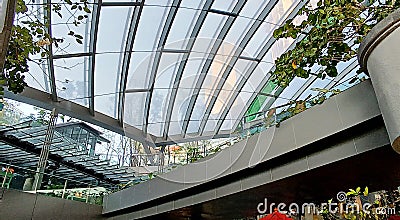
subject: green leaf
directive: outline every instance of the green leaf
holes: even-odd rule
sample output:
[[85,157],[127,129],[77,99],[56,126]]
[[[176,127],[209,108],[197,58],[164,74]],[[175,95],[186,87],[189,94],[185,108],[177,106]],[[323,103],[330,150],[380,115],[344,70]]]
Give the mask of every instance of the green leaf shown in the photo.
[[368,196],[368,187],[365,187],[364,193],[363,191],[364,196]]
[[87,13],[91,13],[90,9],[88,7],[84,7],[84,9],[83,10]]
[[326,93],[330,91],[327,89],[315,88],[311,88],[312,91],[318,91],[316,92]]

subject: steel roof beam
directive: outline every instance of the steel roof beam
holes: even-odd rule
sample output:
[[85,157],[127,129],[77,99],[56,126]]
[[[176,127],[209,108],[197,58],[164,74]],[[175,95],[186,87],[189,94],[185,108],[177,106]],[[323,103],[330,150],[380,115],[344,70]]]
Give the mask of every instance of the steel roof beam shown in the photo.
[[[210,9],[209,12],[212,13],[228,16],[236,17],[238,16],[238,12],[237,11],[236,13],[234,8],[232,12],[230,12],[214,9]],[[248,0],[243,0],[241,1],[240,1],[236,4],[240,4],[244,5],[244,3]]]
[[[243,50],[247,45],[250,41],[263,22],[270,13],[279,0],[272,0],[268,2],[268,3],[260,14],[254,22],[240,43],[237,50],[235,51],[233,56],[229,62],[218,83],[216,89],[212,95],[211,100],[206,110],[203,118],[200,124],[199,134],[202,135],[210,114],[225,82],[233,68],[239,58],[238,57],[242,54]],[[199,94],[200,88],[191,99],[189,105],[189,110],[186,115],[184,122],[189,121],[193,111],[194,106]],[[203,84],[205,77],[199,82],[200,86]],[[185,124],[184,131],[186,131],[188,124]]]
[[[183,129],[182,127],[184,138],[186,134],[191,115],[202,86],[212,64],[216,56],[218,51],[223,43],[225,38],[227,34],[231,28],[237,17],[238,16],[230,16],[225,23],[215,42],[199,75],[199,79],[197,80],[196,85],[193,91],[194,96],[191,96],[189,103],[188,111],[186,112],[185,119],[183,123]],[[232,14],[238,15],[243,8],[246,2],[247,1],[238,1],[233,10]]]
[[[215,131],[215,133],[218,133],[225,119],[237,97],[238,96],[245,85],[248,79],[253,73],[259,64],[261,62],[255,62],[257,63],[253,63],[239,83],[237,88],[236,90],[224,109],[222,114],[217,124]],[[277,40],[272,37],[271,37],[266,44],[265,44],[260,52],[254,60],[261,61],[263,58],[268,52],[271,47],[276,41]],[[297,15],[297,11],[307,3],[305,2],[300,2],[296,7],[289,15],[285,20],[295,17]],[[262,79],[264,85],[263,86],[256,94],[258,94],[269,80],[270,79],[266,77]],[[236,127],[238,124],[240,120],[237,120],[234,127]],[[255,99],[254,95],[253,93],[251,100]],[[248,106],[245,106],[245,110],[243,111],[247,111]],[[242,113],[239,117],[239,118],[243,117]],[[205,120],[203,128],[203,130],[206,122]],[[208,111],[211,112],[212,108]],[[216,98],[215,96],[215,102],[216,100],[217,96]],[[216,94],[219,95],[219,92]],[[262,21],[264,20],[263,18]],[[207,118],[208,120],[208,115]]]
[[140,2],[104,2],[102,3],[101,4],[101,5],[106,7],[119,6],[139,6],[143,4]]
[[89,52],[84,52],[86,53],[81,53],[65,54],[57,55],[53,55],[53,59],[58,59],[71,58],[82,57],[89,56],[93,56],[93,54]]
[[153,65],[151,69],[149,81],[150,89],[149,87],[150,92],[148,93],[147,94],[145,102],[144,117],[145,122],[144,120],[143,133],[147,133],[151,103],[156,77],[161,59],[162,54],[162,50],[164,47],[168,36],[177,13],[182,0],[174,0],[171,6],[164,25],[157,47],[157,51],[154,58]]
[[[58,111],[62,114],[68,115],[75,118],[97,125],[120,134],[123,134],[136,140],[142,142],[146,140],[146,138],[140,130],[136,128],[132,127],[127,128],[120,125],[120,123],[115,119],[103,114],[97,111],[95,115],[90,114],[86,107],[73,103],[59,97],[59,102],[55,102],[49,99],[49,95],[45,92],[29,87],[25,87],[24,91],[17,95],[9,91],[5,91],[5,97],[40,107],[45,109],[52,110],[55,106]],[[153,135],[146,135],[152,138],[154,138]]]
[[[54,70],[53,53],[53,48],[52,44],[50,44],[46,46],[48,51],[48,59],[47,57],[48,62],[48,66],[50,85],[51,98],[53,101],[57,101],[57,91],[55,81],[56,81],[55,76]],[[50,25],[47,26],[47,33],[49,34],[50,38],[52,37],[51,14],[51,0],[43,0],[44,4],[50,6],[44,9],[44,15],[47,19],[47,21]]]
[[208,12],[211,8],[211,6],[213,2],[213,0],[207,0],[204,5],[189,37],[188,42],[185,49],[183,50],[189,51],[189,53],[185,53],[180,63],[174,80],[173,87],[171,93],[170,100],[168,104],[166,116],[166,122],[164,127],[163,136],[164,139],[167,139],[170,125],[170,121],[172,116],[172,113],[176,98],[178,89],[182,78],[183,72],[187,63],[190,53],[194,45],[196,39],[205,20]]
[[89,112],[92,116],[93,115],[95,114],[94,105],[94,83],[95,85],[94,78],[95,65],[96,53],[97,42],[98,32],[100,13],[101,11],[102,0],[94,0],[93,8],[92,13],[91,27],[89,47],[89,53],[93,54],[89,57],[89,66],[88,77],[89,85],[88,89],[89,103]]
[[124,121],[123,116],[124,118],[124,110],[125,96],[128,91],[126,91],[126,89],[131,59],[133,47],[135,41],[137,30],[141,16],[140,16],[142,12],[144,4],[144,0],[140,2],[139,7],[135,7],[131,21],[128,33],[126,42],[124,55],[122,64],[120,84],[120,91],[118,99],[118,120],[121,126],[123,126],[124,122],[122,121]]

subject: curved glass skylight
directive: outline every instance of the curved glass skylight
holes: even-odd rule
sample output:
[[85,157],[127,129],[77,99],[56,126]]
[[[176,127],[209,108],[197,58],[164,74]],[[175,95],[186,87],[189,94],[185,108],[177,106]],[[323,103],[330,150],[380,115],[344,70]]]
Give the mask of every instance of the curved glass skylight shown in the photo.
[[[286,103],[291,100],[303,99],[315,93],[310,88],[332,88],[356,68],[357,64],[352,61],[338,65],[340,73],[337,78],[316,79],[313,75],[308,79],[294,79],[286,89],[278,88],[270,79],[270,73],[274,68],[274,60],[291,47],[296,40],[284,39],[277,41],[272,37],[272,32],[289,18],[293,18],[305,2],[298,0],[213,0],[146,0],[102,1],[94,0],[90,5],[91,13],[81,26],[75,27],[67,22],[68,16],[59,17],[53,14],[52,26],[53,36],[64,36],[65,42],[60,48],[54,48],[52,56],[47,59],[52,61],[38,66],[32,62],[27,81],[30,88],[38,91],[43,97],[29,97],[42,103],[42,107],[56,106],[63,112],[118,131],[138,140],[151,142],[160,145],[176,142],[183,142],[189,137],[193,138],[220,137],[232,133],[246,116]],[[83,45],[77,44],[66,34],[71,30],[83,36]],[[49,83],[53,79],[56,89],[52,90]]]

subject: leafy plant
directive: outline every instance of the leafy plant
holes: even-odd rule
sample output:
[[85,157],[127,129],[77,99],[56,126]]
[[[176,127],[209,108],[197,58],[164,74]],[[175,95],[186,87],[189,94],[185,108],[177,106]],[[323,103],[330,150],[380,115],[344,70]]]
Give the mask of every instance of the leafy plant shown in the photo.
[[[54,45],[57,49],[64,41],[64,37],[58,37],[50,35],[49,31],[50,25],[50,16],[47,15],[55,12],[61,19],[64,14],[69,14],[67,19],[74,26],[81,25],[91,12],[88,0],[62,0],[57,3],[54,2],[45,4],[38,8],[38,3],[33,0],[17,0],[15,12],[15,21],[11,31],[11,35],[5,60],[4,69],[3,74],[0,75],[0,99],[4,94],[4,87],[7,87],[8,90],[15,93],[21,93],[27,85],[25,81],[25,74],[29,72],[29,60],[41,65],[50,54],[49,48]],[[72,31],[64,34],[74,38],[77,44],[82,44],[83,37],[79,34]],[[42,59],[36,60],[31,57],[39,54]],[[65,10],[66,13],[61,13]]]
[[[324,220],[328,220],[345,219],[353,220],[357,219],[362,220],[374,220],[387,219],[391,216],[399,215],[397,210],[398,206],[400,195],[398,190],[384,191],[384,190],[372,193],[373,196],[371,198],[368,187],[364,187],[363,191],[361,187],[357,187],[356,189],[349,189],[345,196],[343,195],[337,198],[342,200],[336,201],[333,199],[329,200],[327,204],[333,204],[335,201],[333,208],[329,209],[329,206],[325,206],[321,207],[320,213]],[[371,201],[372,198],[375,198],[375,201]]]
[[[366,34],[371,30],[374,25],[396,9],[400,7],[400,0],[394,0],[389,1],[375,0],[321,0],[315,5],[306,5],[299,10],[297,19],[290,19],[285,24],[274,31],[273,35],[276,39],[285,38],[300,38],[301,40],[297,43],[293,49],[284,53],[275,61],[276,69],[272,74],[274,80],[282,87],[286,87],[294,77],[308,78],[310,74],[322,78],[327,76],[334,77],[338,74],[336,67],[339,62],[348,61],[356,56],[358,45]],[[310,69],[316,65],[322,67],[319,72],[313,73]],[[301,23],[298,19],[306,17]]]

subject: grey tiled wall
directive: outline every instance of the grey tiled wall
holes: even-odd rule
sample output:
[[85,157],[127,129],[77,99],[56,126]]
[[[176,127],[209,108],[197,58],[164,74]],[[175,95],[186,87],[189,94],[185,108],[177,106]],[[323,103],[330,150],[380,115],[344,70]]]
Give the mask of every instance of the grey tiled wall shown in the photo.
[[[381,114],[370,82],[366,81],[326,101],[321,105],[316,106],[283,122],[278,128],[270,128],[263,132],[255,135],[220,152],[209,160],[205,160],[185,166],[134,187],[135,189],[128,189],[108,196],[102,213],[109,213],[127,207],[136,205],[169,194],[198,185],[211,180],[236,172],[250,168],[257,164],[306,146],[314,142],[373,118]],[[124,219],[131,215],[143,216],[159,213],[210,200],[274,181],[348,157],[353,156],[359,153],[388,144],[389,142],[385,128],[381,127],[371,131],[359,137],[344,141],[317,152],[265,171],[256,175],[238,180],[227,185],[184,198],[169,202],[148,210],[114,217]]]

